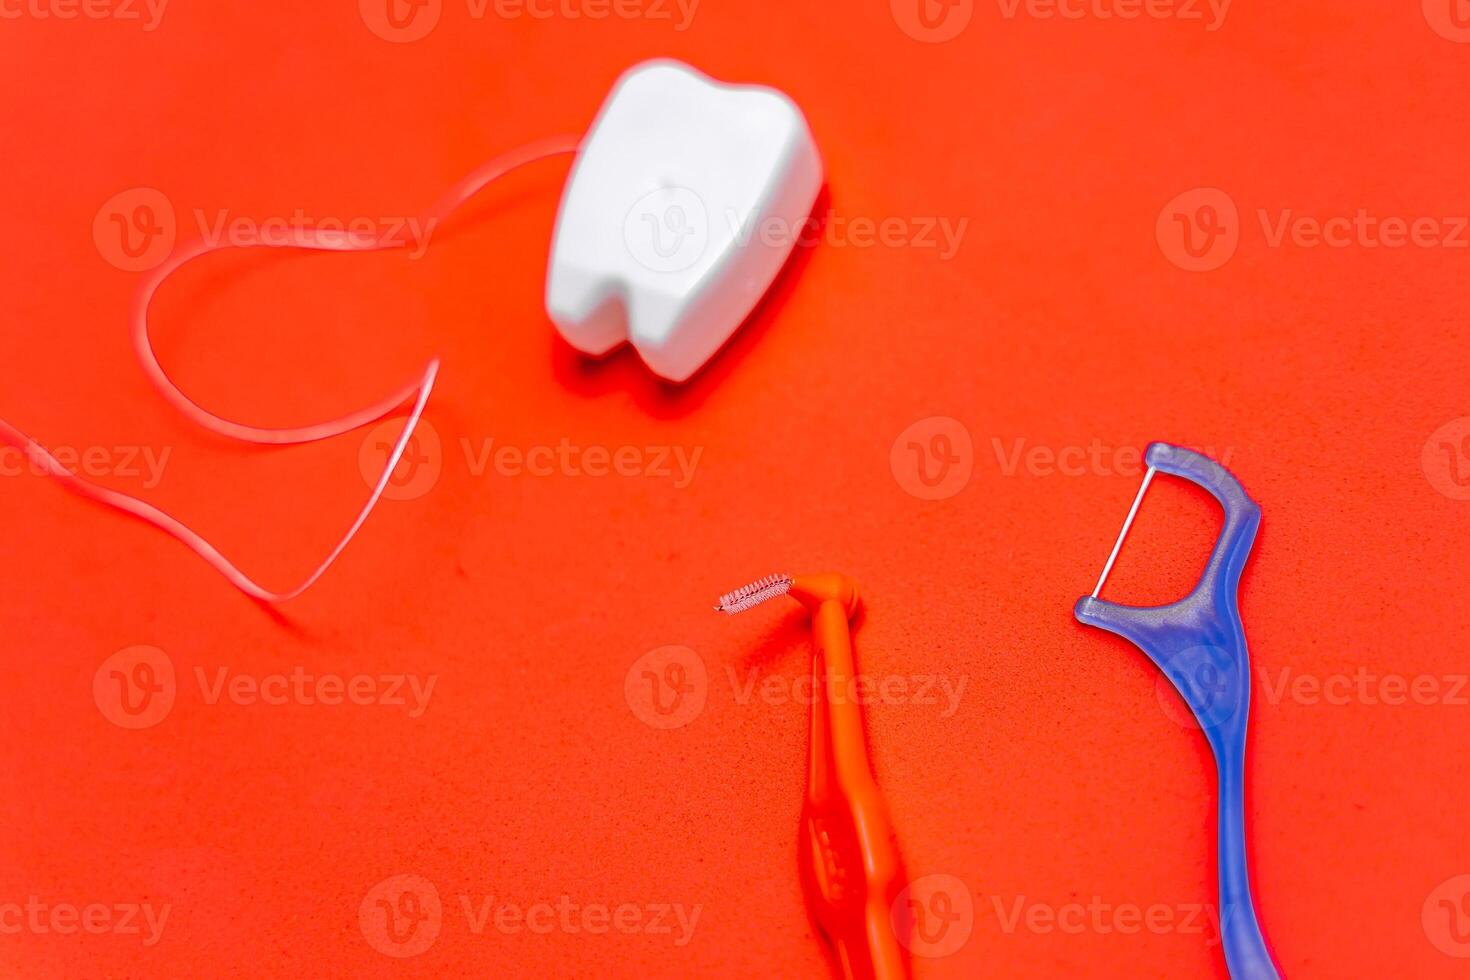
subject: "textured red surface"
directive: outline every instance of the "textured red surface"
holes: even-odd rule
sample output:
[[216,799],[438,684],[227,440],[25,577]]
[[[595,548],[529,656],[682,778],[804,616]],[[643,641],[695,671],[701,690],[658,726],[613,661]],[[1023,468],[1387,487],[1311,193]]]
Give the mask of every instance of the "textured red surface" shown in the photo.
[[[959,702],[872,704],[869,741],[910,876],[951,875],[975,904],[971,936],[949,957],[915,960],[914,976],[1225,977],[1221,953],[1188,910],[1213,901],[1213,776],[1207,749],[1139,652],[1071,620],[1072,601],[1090,589],[1138,482],[1111,454],[1158,438],[1222,451],[1265,515],[1240,599],[1258,672],[1249,757],[1252,856],[1261,915],[1288,977],[1460,976],[1452,911],[1470,867],[1464,619],[1470,508],[1454,478],[1467,404],[1465,249],[1271,242],[1282,215],[1445,219],[1464,214],[1470,47],[1440,36],[1418,4],[1238,3],[1217,30],[1183,19],[1051,18],[981,2],[953,41],[921,44],[885,4],[700,2],[686,31],[675,20],[506,17],[446,0],[435,30],[412,44],[381,40],[350,3],[169,4],[159,24],[37,15],[67,8],[37,0],[0,23],[6,319],[0,413],[51,446],[107,449],[99,480],[166,506],[269,585],[295,582],[336,538],[364,495],[357,436],[278,452],[246,449],[193,430],[145,384],[123,328],[136,275],[110,265],[104,202],[133,187],[161,191],[188,237],[218,218],[409,216],[481,160],[533,137],[583,130],[618,72],[646,56],[676,55],[720,78],[778,85],[805,109],[828,166],[827,229],[729,349],[684,390],[659,386],[628,353],[588,365],[555,340],[539,305],[564,160],[540,164],[491,190],[420,257],[221,255],[170,282],[156,311],[160,358],[211,409],[266,425],[314,421],[365,403],[442,353],[445,369],[427,415],[441,439],[441,476],[422,497],[386,503],[316,589],[276,612],[240,596],[174,541],[25,474],[0,478],[0,681],[8,716],[0,756],[0,906],[168,905],[162,936],[70,933],[0,911],[0,972],[12,976],[827,976],[794,874],[807,712],[789,689],[808,668],[807,629],[794,605],[776,604],[728,621],[709,612],[714,595],[771,570],[843,570],[866,588],[856,656],[866,674],[966,684]],[[1190,586],[1218,520],[1204,498],[1158,482],[1106,593],[1119,601],[1159,601]],[[435,676],[428,708],[208,699],[220,669],[254,679],[280,674]],[[490,438],[495,446],[670,447],[699,456],[692,480],[644,475],[505,475],[471,465]],[[645,928],[473,928],[481,909],[564,902],[580,907],[700,906],[689,941]],[[111,723],[105,660],[140,644],[160,649],[177,672],[172,710],[140,731]],[[1185,272],[1167,202],[1194,188],[1220,188],[1237,208],[1235,255],[1215,271]],[[680,728],[642,722],[640,656],[686,646],[705,664],[704,707]],[[904,429],[934,416],[957,419],[972,439],[970,480],[945,500],[920,500]],[[420,875],[441,898],[438,938],[416,957],[385,956],[371,923],[399,875]],[[1439,694],[1398,705],[1379,679],[1327,704],[1309,685],[1362,673],[1439,682]],[[1107,447],[1066,476],[1036,457],[1008,466],[1016,444],[1045,451]],[[170,452],[160,480],[137,475],[118,446]],[[921,246],[933,218],[967,223],[957,251]],[[891,223],[907,244],[863,244],[853,219]]]

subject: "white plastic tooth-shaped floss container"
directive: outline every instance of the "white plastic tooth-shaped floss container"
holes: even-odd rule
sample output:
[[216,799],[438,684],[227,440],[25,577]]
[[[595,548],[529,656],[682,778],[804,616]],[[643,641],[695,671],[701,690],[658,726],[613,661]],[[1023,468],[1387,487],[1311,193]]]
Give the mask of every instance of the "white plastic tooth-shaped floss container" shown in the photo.
[[617,81],[580,148],[560,203],[549,263],[545,306],[558,331],[575,349],[597,357],[628,341],[655,374],[675,383],[687,380],[729,339],[771,285],[806,225],[822,183],[822,165],[804,115],[789,97],[769,87],[718,83],[679,61],[654,60],[633,67]]

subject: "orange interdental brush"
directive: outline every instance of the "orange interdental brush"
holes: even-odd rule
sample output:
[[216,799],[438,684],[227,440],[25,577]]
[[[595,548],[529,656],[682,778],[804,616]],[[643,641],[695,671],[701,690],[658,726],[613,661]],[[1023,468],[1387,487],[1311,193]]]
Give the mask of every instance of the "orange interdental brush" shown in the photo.
[[862,712],[856,697],[855,666],[849,624],[861,604],[856,583],[846,576],[831,573],[805,576],[771,575],[721,597],[716,608],[731,615],[786,593],[806,607],[812,618],[814,649],[809,773],[799,841],[799,869],[813,918],[832,950],[842,976],[851,980],[899,980],[909,975],[891,912],[900,888],[901,866],[887,809],[873,777],[864,739]]

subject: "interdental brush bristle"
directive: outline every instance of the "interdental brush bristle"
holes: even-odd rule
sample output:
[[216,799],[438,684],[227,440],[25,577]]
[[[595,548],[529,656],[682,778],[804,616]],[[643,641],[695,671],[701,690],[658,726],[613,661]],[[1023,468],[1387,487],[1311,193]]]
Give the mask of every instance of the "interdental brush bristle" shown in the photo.
[[774,597],[787,593],[792,585],[792,576],[784,574],[774,574],[762,578],[738,589],[720,596],[715,609],[728,614],[733,614],[743,611]]

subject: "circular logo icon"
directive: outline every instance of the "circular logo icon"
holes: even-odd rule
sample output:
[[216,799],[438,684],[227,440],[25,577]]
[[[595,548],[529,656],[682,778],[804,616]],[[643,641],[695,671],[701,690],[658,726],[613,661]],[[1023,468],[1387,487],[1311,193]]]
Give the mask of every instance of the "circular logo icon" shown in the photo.
[[1168,672],[1160,671],[1155,676],[1155,695],[1165,715],[1182,727],[1197,729],[1213,729],[1230,720],[1240,699],[1240,681],[1234,672],[1232,659],[1224,649],[1210,646],[1190,647],[1170,659]]
[[1167,259],[1180,268],[1196,272],[1212,271],[1224,265],[1234,254],[1239,244],[1240,228],[1238,210],[1232,198],[1224,191],[1214,188],[1196,188],[1176,196],[1160,211],[1156,225],[1156,236],[1160,248]]
[[902,890],[891,906],[890,913],[895,930],[901,941],[914,955],[927,958],[938,958],[951,955],[965,945],[972,933],[975,922],[974,900],[969,888],[960,879],[948,874],[930,874],[915,880]]
[[970,23],[974,10],[974,0],[890,0],[890,7],[893,18],[901,30],[911,38],[926,43],[941,43],[957,37]]
[[366,942],[378,952],[394,958],[405,958],[419,955],[431,947],[438,938],[442,925],[442,907],[438,891],[433,883],[418,875],[404,874],[390,877],[379,883],[366,894],[359,907],[359,928]]
[[1438,950],[1448,956],[1458,958],[1470,958],[1470,873],[1448,879],[1431,891],[1424,903],[1421,916],[1423,928],[1428,939]]
[[635,716],[652,727],[667,730],[685,726],[700,715],[707,701],[708,683],[706,667],[701,657],[693,650],[684,646],[670,645],[647,652],[632,665],[625,676],[624,691],[626,701]]
[[103,204],[94,217],[93,238],[99,253],[108,263],[121,270],[132,272],[146,271],[157,266],[170,254],[176,241],[177,227],[175,211],[169,199],[160,191],[145,186],[121,191]]
[[[382,498],[394,500],[409,500],[421,497],[432,489],[441,475],[443,462],[442,443],[436,430],[426,418],[420,417],[384,487]],[[389,419],[374,427],[366,436],[359,449],[359,469],[369,488],[375,487],[381,478],[404,427],[405,419]]]
[[359,12],[364,23],[377,36],[392,43],[410,43],[424,38],[437,26],[442,12],[443,0],[358,0]]
[[963,490],[971,479],[974,463],[973,441],[967,428],[955,418],[935,416],[919,420],[900,433],[890,449],[890,465],[892,473],[899,486],[911,495],[922,500],[939,500],[951,497]]
[[709,242],[710,226],[706,207],[699,195],[685,187],[671,186],[653,191],[638,199],[625,216],[624,235],[628,249],[638,263],[655,272],[666,273],[680,272],[694,266],[704,254]]
[[1424,444],[1421,455],[1421,466],[1426,477],[1435,490],[1452,500],[1470,500],[1470,417],[1461,417],[1445,424],[1435,431]]
[[1459,43],[1470,42],[1470,0],[1422,0],[1423,13],[1432,30],[1445,39]]
[[120,727],[134,730],[148,728],[158,724],[170,713],[176,698],[176,683],[174,667],[170,658],[159,648],[139,645],[118,651],[104,661],[94,674],[92,687],[94,700],[103,716]]

